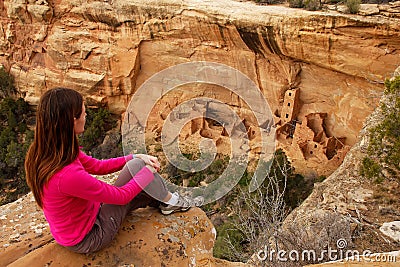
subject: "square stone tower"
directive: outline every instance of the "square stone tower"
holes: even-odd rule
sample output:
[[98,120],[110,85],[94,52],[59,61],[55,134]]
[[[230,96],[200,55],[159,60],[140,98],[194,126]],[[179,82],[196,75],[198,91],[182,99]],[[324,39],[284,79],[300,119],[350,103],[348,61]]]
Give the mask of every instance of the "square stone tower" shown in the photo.
[[282,125],[296,119],[300,109],[300,100],[299,96],[300,94],[300,90],[298,89],[290,89],[285,92],[284,101],[282,109],[281,114]]

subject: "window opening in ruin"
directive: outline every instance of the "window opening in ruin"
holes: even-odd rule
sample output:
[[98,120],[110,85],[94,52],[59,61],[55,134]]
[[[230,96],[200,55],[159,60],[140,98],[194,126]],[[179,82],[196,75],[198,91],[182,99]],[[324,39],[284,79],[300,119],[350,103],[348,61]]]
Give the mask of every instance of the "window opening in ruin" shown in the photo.
[[289,116],[289,114],[285,114],[287,115],[284,117],[288,118]]
[[290,106],[290,102],[289,101],[288,106]]
[[293,120],[290,122],[289,123],[289,127],[290,125],[289,130],[289,137],[292,138],[293,138],[296,126],[296,123],[299,121]]

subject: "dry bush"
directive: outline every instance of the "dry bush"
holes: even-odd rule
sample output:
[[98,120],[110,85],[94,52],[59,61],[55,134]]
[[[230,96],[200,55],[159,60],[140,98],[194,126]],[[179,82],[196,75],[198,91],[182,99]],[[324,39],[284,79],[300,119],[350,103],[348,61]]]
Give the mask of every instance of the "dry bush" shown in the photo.
[[240,188],[234,209],[236,219],[232,231],[234,233],[241,232],[242,238],[240,246],[229,237],[226,241],[229,247],[229,253],[228,258],[246,262],[252,255],[272,242],[277,242],[280,229],[283,221],[289,213],[285,203],[285,192],[289,165],[284,162],[271,170],[270,175],[266,178],[264,182],[258,189],[251,193]]
[[[234,210],[236,218],[232,226],[231,233],[226,240],[229,247],[227,258],[233,260],[245,262],[250,260],[253,265],[260,266],[301,266],[312,263],[324,262],[330,260],[327,248],[336,249],[337,240],[345,240],[347,248],[351,249],[351,236],[350,219],[331,211],[322,211],[311,214],[306,214],[304,218],[283,223],[289,212],[285,202],[285,193],[290,165],[284,161],[279,163],[276,167],[272,169],[270,174],[261,186],[254,193],[242,190],[237,198]],[[286,251],[286,261],[280,260],[277,254],[281,250]],[[302,256],[303,251],[315,251],[315,256],[306,254]],[[289,255],[291,251],[296,251],[299,255],[293,254],[293,260]],[[337,254],[332,256],[341,257]]]

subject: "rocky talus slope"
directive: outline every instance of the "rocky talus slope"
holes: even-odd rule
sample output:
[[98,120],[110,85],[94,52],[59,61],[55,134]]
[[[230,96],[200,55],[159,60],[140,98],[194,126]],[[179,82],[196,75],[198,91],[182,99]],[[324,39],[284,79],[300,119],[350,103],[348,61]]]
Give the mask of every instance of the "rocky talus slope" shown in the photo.
[[[0,63],[14,75],[18,89],[29,103],[36,104],[40,95],[49,88],[57,86],[67,86],[80,91],[84,95],[88,106],[98,103],[107,104],[113,113],[123,114],[135,91],[152,75],[176,64],[195,61],[208,61],[222,63],[239,70],[253,80],[267,99],[278,127],[283,127],[278,143],[285,151],[299,172],[311,175],[329,175],[341,162],[349,146],[355,143],[363,121],[375,108],[383,89],[381,84],[400,63],[400,33],[399,2],[381,5],[363,6],[361,15],[349,15],[338,12],[340,6],[331,6],[328,10],[313,12],[281,6],[258,5],[250,1],[221,0],[217,1],[175,0],[116,0],[112,1],[6,0],[0,3]],[[149,119],[155,139],[159,136],[166,112],[171,110],[179,103],[199,95],[217,99],[237,110],[249,133],[256,132],[259,126],[244,102],[225,88],[209,86],[179,89],[164,97],[154,109],[155,116]],[[300,93],[293,120],[305,128],[292,134],[292,124],[285,120],[285,93],[292,89],[298,89]],[[185,129],[181,136],[201,135],[207,138],[212,137],[217,144],[226,144],[226,138],[221,131],[204,122],[195,134]],[[316,117],[323,118],[316,124],[323,125],[324,131],[319,131],[309,119]],[[257,154],[260,147],[256,137],[251,143],[251,152]],[[340,141],[338,145],[328,139]]]

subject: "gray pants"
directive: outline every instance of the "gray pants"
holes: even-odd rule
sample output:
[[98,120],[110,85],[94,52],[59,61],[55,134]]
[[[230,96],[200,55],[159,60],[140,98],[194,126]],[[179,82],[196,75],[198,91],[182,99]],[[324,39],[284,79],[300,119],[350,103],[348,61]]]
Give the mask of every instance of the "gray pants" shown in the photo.
[[[154,173],[154,180],[145,188],[148,193],[142,191],[126,205],[120,206],[122,205],[102,204],[95,222],[91,230],[80,243],[66,248],[78,253],[89,253],[97,251],[109,245],[116,235],[122,223],[128,212],[132,210],[149,206],[154,207],[158,207],[160,203],[157,199],[165,199],[168,193],[168,191],[161,177],[158,173]],[[139,159],[133,159],[127,163],[121,171],[119,176],[114,185],[120,187],[127,183],[131,178],[145,166],[143,160]]]

